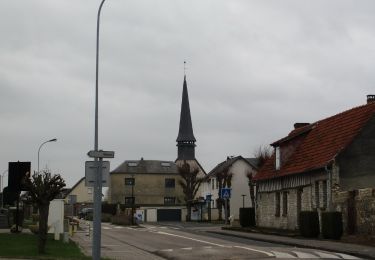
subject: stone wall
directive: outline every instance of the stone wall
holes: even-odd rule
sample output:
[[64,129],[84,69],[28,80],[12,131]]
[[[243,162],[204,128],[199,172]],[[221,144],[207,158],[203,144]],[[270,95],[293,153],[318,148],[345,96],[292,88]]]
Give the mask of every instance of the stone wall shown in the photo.
[[[367,188],[353,191],[354,195],[355,215],[355,233],[363,235],[368,235],[375,236],[375,188]],[[344,228],[345,232],[349,231],[348,230],[348,202],[350,199],[350,191],[343,191],[334,193],[333,201],[334,207],[336,211],[342,212]]]
[[[287,229],[294,230],[298,229],[298,215],[299,213],[297,209],[298,193],[301,189],[301,210],[311,210],[311,186],[307,186],[296,189],[291,189],[279,191],[280,195],[280,213],[278,216],[276,213],[276,192],[266,192],[258,193],[258,204],[256,215],[257,213],[257,225],[261,227],[265,227],[281,229]],[[283,208],[284,200],[285,196],[282,195],[286,191],[287,205],[287,212],[284,212]]]

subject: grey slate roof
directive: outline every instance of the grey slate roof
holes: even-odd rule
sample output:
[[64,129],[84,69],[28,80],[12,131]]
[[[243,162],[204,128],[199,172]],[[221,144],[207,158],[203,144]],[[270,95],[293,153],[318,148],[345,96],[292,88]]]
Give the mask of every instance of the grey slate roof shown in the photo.
[[114,170],[110,172],[112,173],[110,174],[130,173],[131,174],[178,174],[178,170],[176,164],[172,161],[147,160],[140,159],[142,160],[127,160],[125,161]]
[[241,156],[237,156],[235,157],[228,157],[227,160],[224,161],[220,163],[210,171],[208,175],[210,176],[214,176],[218,173],[219,173],[233,165],[237,160],[243,160],[251,166],[256,169],[257,169],[257,159],[255,158],[244,158]]
[[186,79],[186,75],[184,78],[183,86],[183,90],[181,108],[180,121],[178,137],[177,136],[176,142],[180,142],[191,141],[195,142],[196,140],[193,133],[192,121],[191,118],[189,102],[187,86]]

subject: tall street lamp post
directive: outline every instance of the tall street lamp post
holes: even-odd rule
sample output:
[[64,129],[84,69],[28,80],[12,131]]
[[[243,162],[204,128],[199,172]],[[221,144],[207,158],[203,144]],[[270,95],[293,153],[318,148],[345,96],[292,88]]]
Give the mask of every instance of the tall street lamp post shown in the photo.
[[[101,211],[102,189],[102,165],[103,157],[95,157],[95,161],[98,162],[97,167],[97,173],[95,177],[94,194],[93,234],[92,247],[92,254],[93,260],[100,260],[101,256]],[[96,94],[95,99],[95,130],[94,151],[98,153],[98,84],[99,62],[99,32],[100,18],[101,10],[105,0],[102,0],[98,10],[97,17],[96,45],[96,81],[95,90]]]
[[245,208],[245,204],[244,200],[246,195],[244,194],[240,195],[242,196],[243,208]]
[[8,171],[9,170],[5,170],[0,176],[1,185],[0,186],[0,192],[2,193],[1,200],[1,208],[5,207],[4,206],[4,195],[3,191],[4,183],[3,185],[4,181],[4,177],[5,175]]
[[39,172],[39,165],[40,159],[39,161],[40,155],[40,151],[43,145],[49,142],[55,142],[58,140],[55,138],[44,142],[39,146],[38,153],[38,174]]

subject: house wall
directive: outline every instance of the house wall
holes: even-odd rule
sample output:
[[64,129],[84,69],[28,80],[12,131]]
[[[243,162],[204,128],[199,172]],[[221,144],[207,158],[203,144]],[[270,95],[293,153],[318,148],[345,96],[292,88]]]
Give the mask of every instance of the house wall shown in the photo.
[[93,201],[93,188],[91,187],[86,187],[85,184],[85,180],[83,179],[67,196],[68,199],[69,195],[75,195],[76,197],[76,203],[92,203]]
[[[135,181],[134,190],[135,204],[140,205],[164,205],[164,197],[176,197],[176,205],[184,204],[184,197],[182,189],[178,182],[178,180],[182,178],[178,175],[164,174],[134,174]],[[111,174],[110,177],[111,181],[110,198],[110,203],[125,203],[125,197],[132,197],[132,186],[125,185],[125,178],[132,178],[132,174]],[[165,188],[165,178],[175,178],[175,188]]]
[[[297,201],[297,197],[298,189],[289,189],[280,191],[280,212],[279,216],[276,216],[276,192],[263,192],[258,194],[257,220],[257,225],[261,227],[275,228],[280,229],[289,229],[293,230],[298,229],[298,220]],[[301,197],[301,210],[311,210],[311,186],[308,186],[299,188],[302,190]],[[287,213],[283,215],[283,192],[287,192]]]
[[359,134],[349,146],[346,150],[341,153],[337,160],[340,167],[340,189],[344,191],[349,190],[362,189],[364,188],[375,187],[375,180],[374,176],[375,170],[375,116],[373,116]]
[[252,207],[251,202],[248,180],[247,176],[247,172],[252,172],[255,176],[255,172],[250,165],[242,160],[237,160],[230,168],[228,172],[233,173],[232,182],[232,188],[230,202],[230,215],[234,215],[234,220],[239,220],[239,210],[243,205],[243,197],[240,195],[245,195],[244,200],[245,207]]
[[[353,205],[355,219],[354,226],[354,232],[358,234],[375,236],[375,188],[367,188],[353,191],[354,196],[353,199],[354,204]],[[350,212],[349,206],[350,196],[350,192],[346,191],[342,191],[340,192],[336,192],[333,197],[334,209],[337,211],[342,212],[344,232],[349,232],[350,228],[349,218]]]

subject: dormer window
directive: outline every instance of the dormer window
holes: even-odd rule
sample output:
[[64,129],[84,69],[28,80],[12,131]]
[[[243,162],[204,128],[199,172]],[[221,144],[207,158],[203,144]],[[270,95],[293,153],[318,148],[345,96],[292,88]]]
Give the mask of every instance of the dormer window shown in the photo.
[[280,147],[278,146],[276,147],[275,148],[275,168],[276,170],[280,170],[281,164],[281,160]]

